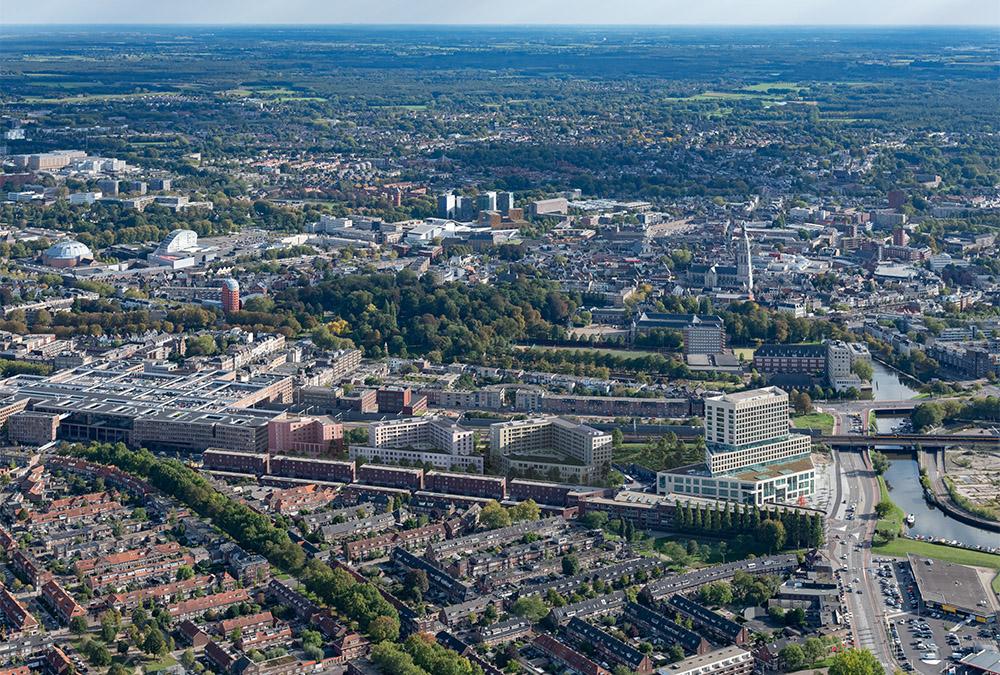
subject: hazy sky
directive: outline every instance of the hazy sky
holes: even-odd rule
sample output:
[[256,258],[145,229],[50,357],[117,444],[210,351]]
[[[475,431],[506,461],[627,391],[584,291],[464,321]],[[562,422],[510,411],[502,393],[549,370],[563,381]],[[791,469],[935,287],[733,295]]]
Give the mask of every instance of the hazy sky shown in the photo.
[[0,24],[95,23],[196,23],[219,24],[230,23],[289,24],[293,23],[434,24],[691,24],[767,25],[788,24],[827,25],[965,25],[1000,26],[1000,0],[502,0],[40,0],[0,0]]

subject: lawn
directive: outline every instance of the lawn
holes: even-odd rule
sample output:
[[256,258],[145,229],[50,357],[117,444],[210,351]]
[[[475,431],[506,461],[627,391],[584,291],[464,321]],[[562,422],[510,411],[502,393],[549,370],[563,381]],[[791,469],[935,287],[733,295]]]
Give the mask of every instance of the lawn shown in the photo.
[[168,654],[156,660],[151,661],[144,663],[144,669],[146,673],[161,671],[171,667],[177,664],[177,660]]
[[919,541],[903,538],[897,538],[882,545],[873,547],[873,552],[898,557],[903,557],[910,553],[929,558],[957,564],[993,569],[998,571],[992,582],[992,587],[995,592],[1000,593],[1000,555],[980,551],[976,551],[923,541]]
[[879,475],[878,479],[880,491],[880,503],[887,502],[891,505],[891,509],[885,517],[878,520],[876,531],[880,532],[893,533],[891,536],[898,536],[902,531],[903,522],[905,518],[905,513],[890,498],[887,486],[883,477]]
[[798,429],[812,428],[821,430],[824,434],[828,435],[832,434],[834,423],[834,418],[832,414],[828,413],[809,413],[811,414],[799,415],[792,418],[793,425]]
[[738,348],[733,348],[733,353],[738,357],[742,356],[748,362],[753,360],[754,354],[757,348],[751,347],[742,347]]

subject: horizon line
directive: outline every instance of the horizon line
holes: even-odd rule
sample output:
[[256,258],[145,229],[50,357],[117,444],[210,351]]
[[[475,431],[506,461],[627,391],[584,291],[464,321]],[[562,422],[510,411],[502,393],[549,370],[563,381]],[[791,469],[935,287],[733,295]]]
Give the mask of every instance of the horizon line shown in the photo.
[[73,27],[202,27],[212,28],[227,27],[285,27],[306,28],[311,27],[454,28],[597,28],[779,28],[825,29],[860,28],[948,28],[991,29],[1000,28],[1000,23],[836,23],[820,24],[798,23],[720,23],[709,22],[671,23],[605,23],[601,22],[587,23],[519,23],[413,22],[401,23],[379,22],[301,22],[277,23],[238,22],[62,22],[26,23],[6,22],[0,25],[0,34],[6,28]]

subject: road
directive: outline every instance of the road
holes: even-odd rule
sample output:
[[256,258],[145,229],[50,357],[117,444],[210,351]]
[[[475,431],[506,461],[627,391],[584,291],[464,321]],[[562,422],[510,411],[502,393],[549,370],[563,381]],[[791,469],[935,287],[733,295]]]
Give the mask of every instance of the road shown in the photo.
[[[875,506],[879,500],[878,484],[874,473],[867,465],[862,455],[854,452],[839,452],[834,450],[834,459],[840,485],[834,489],[835,496],[840,495],[840,501],[832,503],[828,526],[827,554],[836,568],[840,568],[846,609],[850,614],[851,633],[855,646],[870,650],[891,673],[896,667],[892,654],[892,648],[885,630],[884,607],[878,582],[872,570],[871,540],[876,526]],[[856,506],[853,519],[848,511],[851,505]]]

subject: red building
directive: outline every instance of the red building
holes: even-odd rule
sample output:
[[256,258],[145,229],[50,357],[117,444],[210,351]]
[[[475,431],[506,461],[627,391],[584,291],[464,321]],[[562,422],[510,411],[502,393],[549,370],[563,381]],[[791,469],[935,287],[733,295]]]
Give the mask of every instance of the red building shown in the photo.
[[223,281],[221,295],[222,310],[226,313],[237,312],[241,310],[240,289],[238,282],[233,279],[227,279]]

